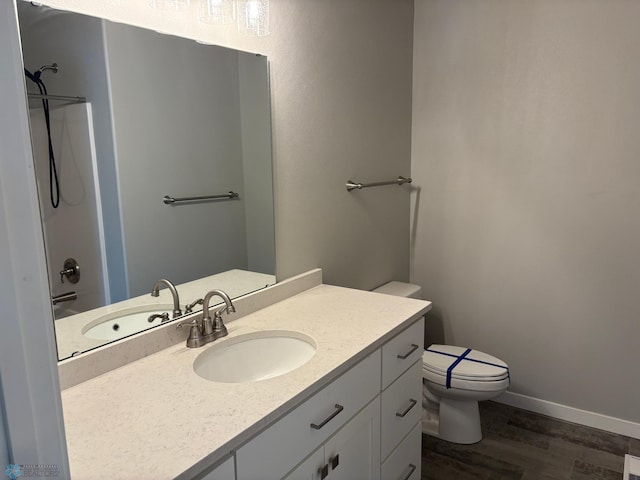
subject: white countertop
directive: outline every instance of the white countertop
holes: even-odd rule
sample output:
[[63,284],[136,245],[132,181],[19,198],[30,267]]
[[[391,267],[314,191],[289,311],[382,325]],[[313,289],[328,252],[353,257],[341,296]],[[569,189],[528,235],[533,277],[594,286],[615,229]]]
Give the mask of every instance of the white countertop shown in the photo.
[[[226,324],[230,335],[202,348],[190,349],[181,343],[62,391],[63,407],[71,473],[74,480],[101,478],[144,479],[162,479],[191,474],[213,464],[299,404],[430,310],[429,302],[325,285],[321,285]],[[254,383],[224,384],[204,380],[194,373],[192,363],[198,355],[211,346],[238,335],[259,330],[293,330],[309,335],[317,343],[317,353],[309,362],[288,374]]]

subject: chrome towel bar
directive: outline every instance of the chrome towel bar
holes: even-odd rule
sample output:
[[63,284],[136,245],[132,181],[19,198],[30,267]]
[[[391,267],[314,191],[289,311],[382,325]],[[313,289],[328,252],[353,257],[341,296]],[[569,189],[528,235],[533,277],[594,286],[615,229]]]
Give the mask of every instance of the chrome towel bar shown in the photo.
[[176,198],[166,195],[163,198],[163,202],[168,205],[170,205],[182,202],[191,202],[203,200],[228,198],[227,199],[239,198],[239,194],[230,190],[227,194],[216,195],[200,196],[185,197],[181,198]]
[[401,185],[405,183],[411,183],[413,179],[404,177],[400,175],[396,180],[390,181],[369,183],[365,184],[361,183],[357,183],[351,180],[347,180],[346,187],[347,191],[351,191],[351,190],[377,186],[390,185],[394,184]]

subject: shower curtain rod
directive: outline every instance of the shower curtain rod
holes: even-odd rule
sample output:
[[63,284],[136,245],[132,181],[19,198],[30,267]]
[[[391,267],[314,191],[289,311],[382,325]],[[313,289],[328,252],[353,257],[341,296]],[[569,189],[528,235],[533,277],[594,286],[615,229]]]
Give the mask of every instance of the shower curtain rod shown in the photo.
[[40,94],[28,93],[28,97],[30,98],[46,100],[62,101],[66,101],[76,103],[86,103],[86,98],[84,97],[65,96],[57,95],[44,95]]

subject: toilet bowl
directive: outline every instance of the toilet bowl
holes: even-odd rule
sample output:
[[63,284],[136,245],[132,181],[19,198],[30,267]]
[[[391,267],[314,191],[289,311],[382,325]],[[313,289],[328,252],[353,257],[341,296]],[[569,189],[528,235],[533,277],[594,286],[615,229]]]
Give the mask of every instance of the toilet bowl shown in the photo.
[[[497,358],[479,351],[457,346],[433,344],[426,348],[423,357],[423,432],[456,444],[470,444],[479,442],[482,438],[482,434],[478,402],[494,398],[503,393],[509,386],[509,371],[506,363]],[[391,282],[374,290],[374,292],[420,299],[421,290],[420,286],[398,282]]]
[[450,442],[461,444],[470,444],[480,442],[482,435],[478,402],[491,399],[503,393],[509,385],[509,372],[506,363],[492,356],[478,351],[456,346],[434,344],[428,347],[423,354],[423,382],[427,391],[433,394],[427,400],[438,402],[438,432],[428,432]]

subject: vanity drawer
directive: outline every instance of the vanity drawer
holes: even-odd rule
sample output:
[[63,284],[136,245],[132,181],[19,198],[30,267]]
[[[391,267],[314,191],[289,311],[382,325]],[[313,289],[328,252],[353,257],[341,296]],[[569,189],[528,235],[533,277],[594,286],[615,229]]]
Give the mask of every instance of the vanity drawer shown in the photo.
[[422,436],[421,425],[419,424],[413,428],[409,434],[383,464],[381,470],[381,478],[385,480],[420,480],[421,476],[421,462]]
[[236,464],[237,478],[244,480],[257,480],[280,479],[305,457],[320,445],[374,398],[380,392],[380,374],[381,352],[377,350],[319,392],[236,451]]
[[382,459],[386,458],[393,450],[400,441],[421,419],[422,401],[422,362],[418,361],[397,380],[382,393],[382,413],[381,432],[382,440],[381,444],[382,452]]
[[382,348],[382,388],[384,389],[419,359],[421,359],[424,349],[424,316],[421,319],[389,341]]

